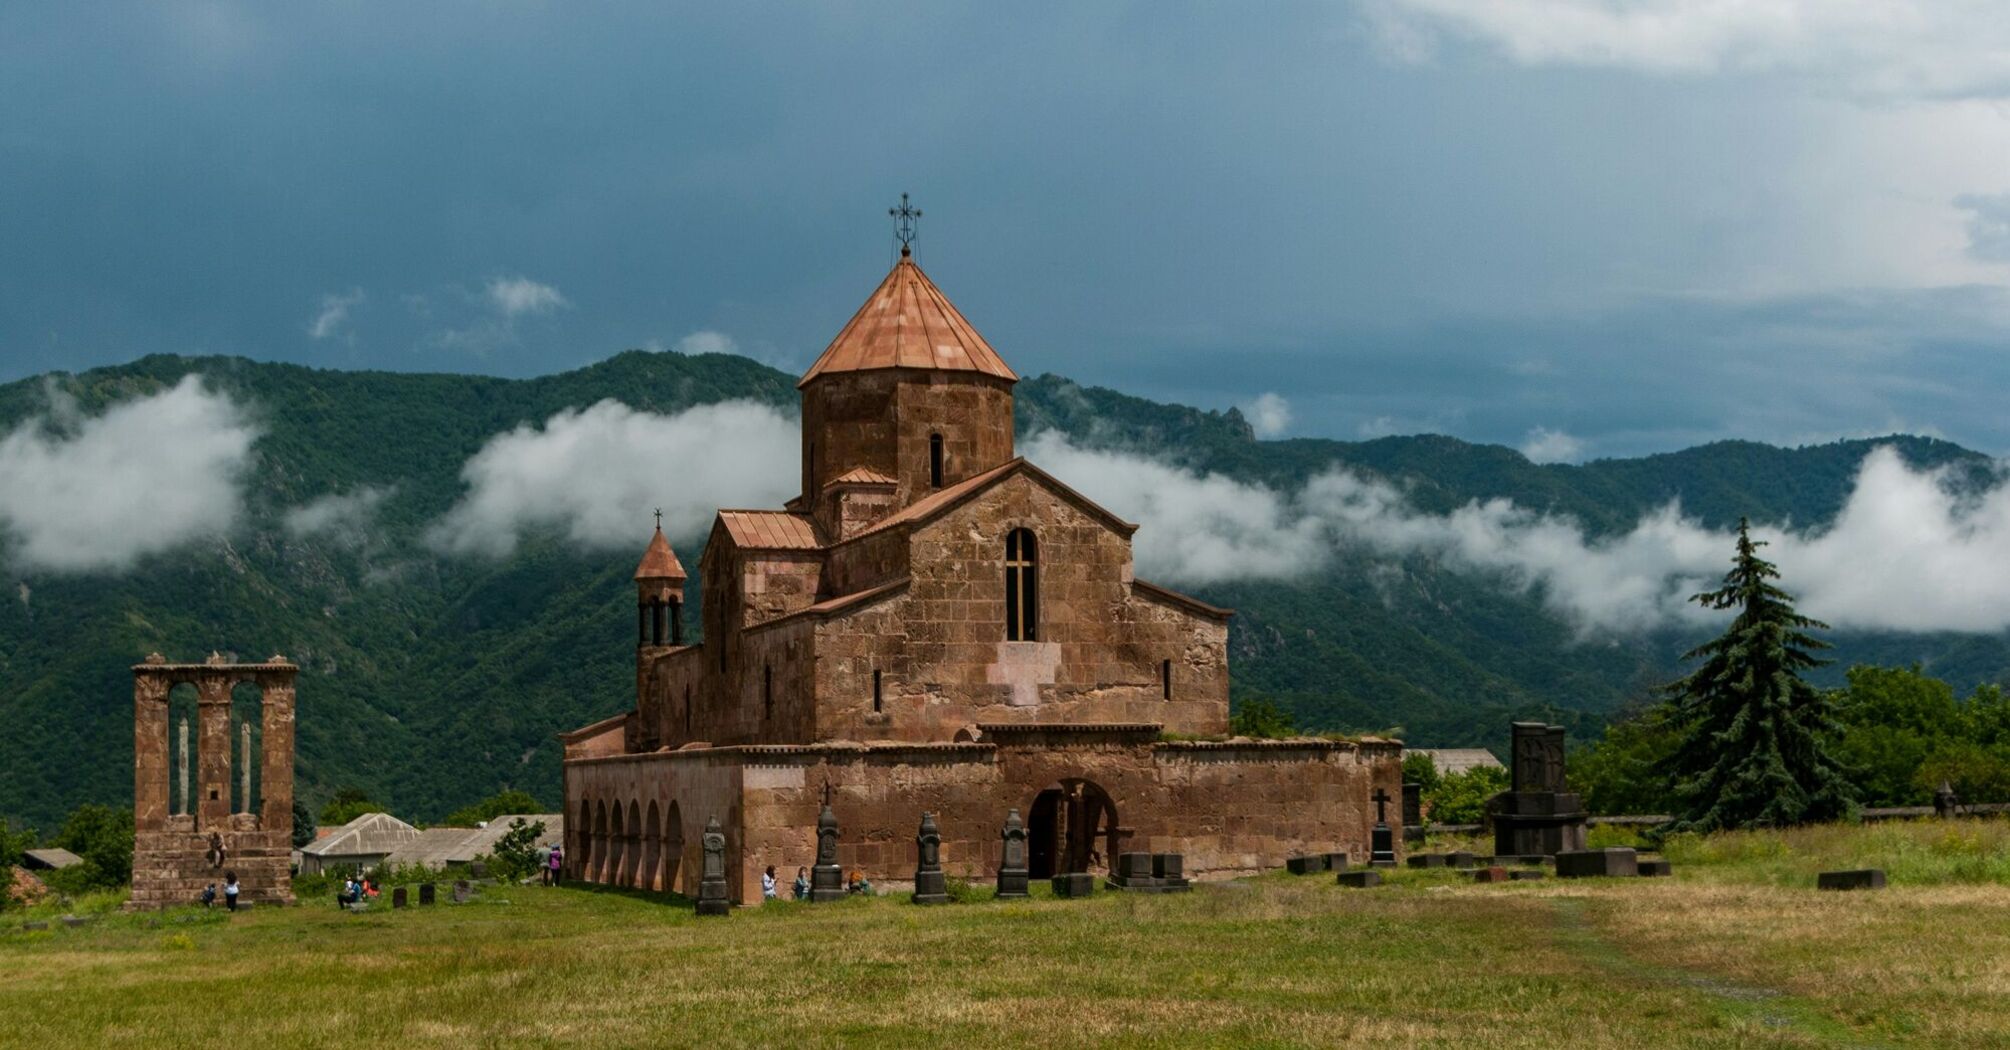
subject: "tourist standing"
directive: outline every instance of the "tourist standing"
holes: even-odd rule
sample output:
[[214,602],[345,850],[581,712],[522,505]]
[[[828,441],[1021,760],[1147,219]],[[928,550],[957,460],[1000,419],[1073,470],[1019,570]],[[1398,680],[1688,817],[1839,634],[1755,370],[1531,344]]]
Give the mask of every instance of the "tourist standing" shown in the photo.
[[799,900],[809,899],[811,885],[806,868],[800,867],[793,886],[794,899]]
[[237,908],[240,889],[237,878],[234,872],[227,872],[225,878],[225,887],[224,892],[227,909],[234,912]]
[[762,893],[764,901],[778,899],[777,887],[776,870],[774,866],[770,864],[762,875]]
[[545,872],[545,886],[555,886],[560,884],[563,861],[562,845],[554,845],[550,851]]

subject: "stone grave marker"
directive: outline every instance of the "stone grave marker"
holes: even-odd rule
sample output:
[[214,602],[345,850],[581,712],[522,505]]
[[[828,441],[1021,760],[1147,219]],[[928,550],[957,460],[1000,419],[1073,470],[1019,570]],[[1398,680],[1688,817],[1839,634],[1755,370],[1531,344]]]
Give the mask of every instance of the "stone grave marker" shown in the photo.
[[1818,873],[1817,888],[1824,890],[1842,890],[1881,889],[1887,885],[1885,872],[1880,869],[1862,869]]
[[1485,867],[1475,868],[1470,871],[1470,877],[1477,883],[1498,883],[1510,881],[1509,870],[1501,866],[1496,865]]
[[473,879],[485,879],[488,875],[488,866],[486,862],[481,860],[475,860],[469,864],[470,874]]
[[1519,869],[1510,871],[1510,881],[1528,881],[1544,879],[1546,873],[1539,868]]
[[394,910],[407,908],[409,902],[408,898],[407,887],[403,886],[393,888],[391,904]]
[[1287,870],[1293,875],[1303,875],[1321,873],[1329,870],[1327,855],[1323,854],[1291,856],[1287,858]]
[[1334,872],[1347,870],[1349,859],[1348,854],[1341,852],[1330,852],[1323,855],[1327,862],[1327,869]]
[[1444,868],[1448,866],[1448,856],[1444,854],[1413,854],[1406,859],[1409,867],[1418,869],[1433,868]]
[[946,877],[940,864],[940,835],[932,813],[923,812],[917,836],[918,861],[911,901],[917,904],[937,904],[948,903],[950,899],[946,891]]
[[1588,850],[1566,850],[1556,854],[1556,867],[1558,876],[1563,878],[1637,876],[1637,854],[1633,848],[1620,847]]
[[1163,882],[1185,882],[1183,874],[1183,854],[1173,853],[1154,853],[1153,857],[1152,874]]
[[418,903],[423,906],[429,906],[436,903],[436,887],[434,883],[428,882],[420,884]]
[[1093,894],[1095,882],[1094,876],[1088,873],[1067,873],[1054,875],[1049,881],[1055,896],[1067,898],[1087,897]]
[[1016,808],[1011,808],[1001,830],[1002,858],[998,871],[996,898],[1001,899],[1023,899],[1029,896],[1029,881],[1027,835],[1022,818]]
[[1504,859],[1515,856],[1546,856],[1585,849],[1587,823],[1580,796],[1565,789],[1565,728],[1537,722],[1516,722],[1511,725],[1511,789],[1489,798],[1487,806],[1494,829],[1496,855]]
[[453,883],[452,892],[452,899],[454,903],[465,903],[471,899],[473,893],[472,884],[467,880],[457,880]]
[[1354,870],[1339,873],[1336,877],[1337,886],[1356,888],[1365,888],[1379,886],[1382,882],[1382,876],[1379,870]]
[[1403,783],[1402,788],[1402,817],[1405,843],[1423,841],[1425,834],[1421,812],[1421,799],[1422,785],[1418,783]]
[[1377,821],[1372,830],[1370,868],[1394,868],[1397,863],[1393,843],[1393,832],[1386,820],[1386,806],[1392,800],[1383,788],[1377,787],[1371,798],[1377,806]]
[[1461,870],[1469,870],[1475,868],[1477,864],[1477,858],[1473,853],[1465,851],[1454,851],[1446,855],[1448,865]]
[[698,897],[696,901],[696,914],[700,916],[727,916],[730,910],[725,873],[724,855],[725,837],[715,814],[709,819],[702,836],[703,859]]
[[1672,875],[1672,865],[1667,859],[1642,859],[1637,861],[1637,875],[1648,877],[1664,877]]
[[840,832],[836,816],[831,804],[832,794],[831,784],[827,780],[823,787],[823,802],[817,825],[817,857],[811,873],[812,877],[811,901],[816,902],[828,902],[842,900],[846,894],[843,872],[837,860],[837,851]]

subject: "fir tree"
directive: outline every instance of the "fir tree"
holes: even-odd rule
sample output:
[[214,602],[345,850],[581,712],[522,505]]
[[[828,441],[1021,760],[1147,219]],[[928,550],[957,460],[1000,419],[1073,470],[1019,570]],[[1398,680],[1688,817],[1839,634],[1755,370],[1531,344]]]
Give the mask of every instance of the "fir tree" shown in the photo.
[[1828,695],[1805,682],[1801,673],[1826,663],[1813,654],[1829,646],[1808,632],[1828,626],[1796,612],[1789,595],[1769,581],[1779,577],[1775,566],[1759,556],[1744,519],[1740,519],[1734,565],[1720,588],[1691,598],[1709,609],[1738,611],[1724,635],[1685,654],[1684,659],[1704,659],[1702,666],[1670,687],[1672,721],[1682,739],[1670,760],[1685,809],[1673,829],[1703,831],[1725,828],[1791,825],[1837,819],[1849,815],[1855,800],[1843,768],[1825,749],[1837,732]]

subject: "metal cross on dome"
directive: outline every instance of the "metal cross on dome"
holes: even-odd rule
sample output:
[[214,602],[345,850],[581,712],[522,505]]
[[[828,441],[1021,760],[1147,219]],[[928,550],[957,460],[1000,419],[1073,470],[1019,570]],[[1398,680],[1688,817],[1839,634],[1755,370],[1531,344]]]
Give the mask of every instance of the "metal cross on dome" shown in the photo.
[[657,530],[660,531],[662,514],[661,508],[656,508],[654,512],[655,522]]
[[911,244],[917,237],[916,220],[922,217],[922,211],[910,205],[908,193],[902,192],[900,206],[889,210],[888,215],[896,219],[895,236],[901,245],[901,252],[903,256],[910,254]]

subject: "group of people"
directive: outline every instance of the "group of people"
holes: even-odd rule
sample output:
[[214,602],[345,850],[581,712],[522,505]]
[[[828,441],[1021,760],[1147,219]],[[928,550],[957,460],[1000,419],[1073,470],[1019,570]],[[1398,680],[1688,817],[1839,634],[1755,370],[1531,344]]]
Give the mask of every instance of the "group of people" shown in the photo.
[[538,851],[538,866],[541,873],[542,884],[546,886],[556,886],[560,884],[564,858],[562,845],[554,844],[548,847],[541,846]]
[[[223,895],[227,909],[231,911],[237,910],[240,888],[237,877],[234,872],[226,872]],[[213,907],[219,892],[215,883],[208,883],[204,889],[201,900],[205,908]]]
[[[851,869],[846,884],[848,894],[872,895],[872,886],[859,869]],[[799,867],[792,889],[794,899],[799,901],[811,899],[811,882],[807,868]],[[762,875],[762,892],[764,900],[775,900],[779,898],[776,868],[770,864]]]
[[365,875],[345,878],[342,890],[338,896],[338,908],[347,909],[361,902],[373,901],[380,896],[379,886]]

